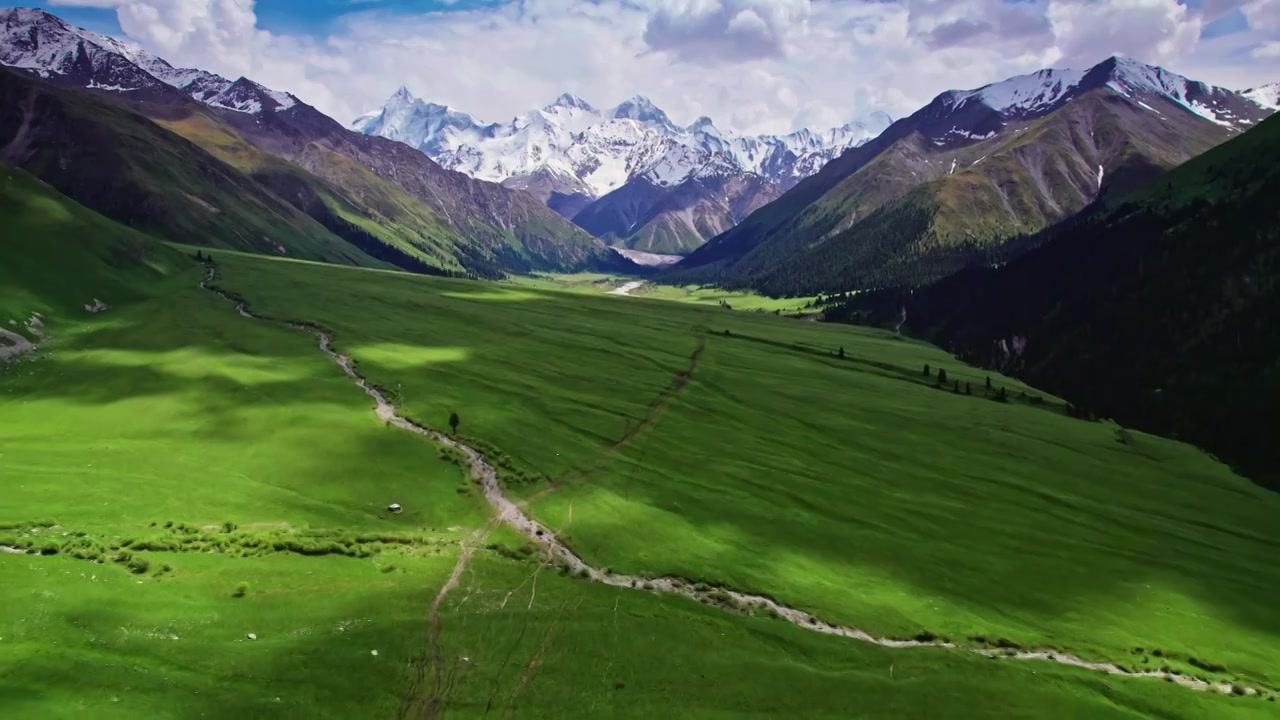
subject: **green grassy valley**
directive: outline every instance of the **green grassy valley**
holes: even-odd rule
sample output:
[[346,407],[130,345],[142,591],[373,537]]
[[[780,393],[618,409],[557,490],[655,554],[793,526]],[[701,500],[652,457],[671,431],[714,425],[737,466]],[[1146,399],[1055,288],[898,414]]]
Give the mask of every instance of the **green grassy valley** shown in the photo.
[[[676,705],[686,717],[765,715],[845,718],[852,703],[874,716],[931,717],[944,705],[961,717],[1164,717],[1274,717],[1280,624],[1273,607],[1276,498],[1189,446],[1139,433],[1121,444],[1115,427],[1067,418],[1063,402],[1008,378],[967,367],[939,349],[883,331],[816,324],[714,306],[567,291],[542,284],[483,283],[213,251],[217,288],[246,302],[255,320],[203,287],[194,248],[166,246],[101,218],[12,169],[0,208],[21,239],[0,246],[6,269],[0,308],[15,318],[41,312],[50,337],[0,370],[0,460],[6,501],[0,514],[0,710],[15,717],[483,717],[649,716]],[[446,433],[451,412],[459,415],[458,437],[497,471],[499,491],[596,569],[587,579],[558,560],[548,535],[524,534],[495,514],[457,451],[378,417],[370,400],[294,321],[322,329],[404,416]],[[727,590],[763,595],[826,624],[956,647],[887,647],[816,631],[732,600]],[[1034,659],[992,658],[1021,648],[1220,685],[1225,693]],[[682,578],[703,602],[645,588],[667,576]],[[633,587],[609,586],[605,572],[639,576]],[[84,293],[110,307],[90,313]]]
[[[1280,83],[1233,91],[1122,55],[1136,26],[1199,43],[1195,67],[1260,80],[1270,48],[1256,8],[1093,3],[1082,16],[1056,3],[1005,4],[992,22],[963,19],[944,3],[806,4],[750,9],[727,3],[448,3],[428,9],[380,3],[217,3],[77,2],[0,11],[0,720],[483,719],[1280,720],[1280,405],[1280,233]],[[1098,24],[1119,53],[1090,66],[1028,68],[1042,57],[1079,61],[1089,49],[1065,29]],[[653,90],[672,116],[641,94],[599,109],[577,96]],[[566,86],[550,105],[509,115],[552,84]],[[1159,43],[1162,58],[1192,57],[1181,40]],[[586,27],[601,38],[551,41]],[[966,79],[973,67],[1010,77]]]

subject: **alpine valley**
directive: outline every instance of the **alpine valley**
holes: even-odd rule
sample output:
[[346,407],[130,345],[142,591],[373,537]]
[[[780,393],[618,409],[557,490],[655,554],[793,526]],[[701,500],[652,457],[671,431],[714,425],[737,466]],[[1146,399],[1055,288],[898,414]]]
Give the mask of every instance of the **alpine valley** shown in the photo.
[[685,128],[678,125],[648,99],[638,95],[604,111],[567,92],[542,109],[524,113],[505,123],[482,124],[467,113],[418,99],[402,87],[378,110],[363,115],[350,126],[357,131],[395,140],[417,148],[445,167],[474,177],[533,192],[558,212],[594,235],[622,247],[654,253],[684,254],[730,228],[839,155],[876,137],[892,123],[890,116],[877,111],[841,127],[818,132],[806,129],[787,135],[742,136],[720,130],[704,115]]
[[[334,120],[292,89],[212,72],[238,63],[289,78],[296,66],[352,114],[408,80],[390,59],[421,55],[421,74],[457,71],[445,95],[526,82],[550,91],[671,68],[659,81],[691,106],[723,101],[677,85],[686,64],[755,105],[771,89],[753,71],[776,66],[806,104],[824,71],[850,96],[897,97],[964,54],[906,45],[878,86],[853,58],[877,57],[909,13],[955,13],[949,2],[404,0],[46,0],[64,19],[38,9],[0,9],[0,568],[0,720],[517,720],[761,720],[1276,720],[1280,698],[1280,154],[1280,88],[1262,64],[1220,70],[1257,87],[1231,91],[1119,56],[946,92],[897,121],[875,113],[836,129],[747,138],[703,118],[680,125],[642,96],[601,110],[572,95],[495,125],[401,92],[353,125]],[[556,10],[599,30],[609,11],[648,22],[654,53],[593,53],[555,33]],[[148,47],[221,64],[190,69],[73,23],[111,17]],[[764,61],[752,55],[787,13],[808,48]],[[974,19],[936,28],[969,36],[982,54],[1003,50]],[[1153,1],[1089,0],[1094,9],[1153,19]],[[251,58],[208,50],[226,39],[261,41]],[[1106,47],[1148,47],[1115,28],[1099,28]],[[1068,4],[1054,0],[1012,8],[1039,18]],[[1196,21],[1209,3],[1162,1]]]

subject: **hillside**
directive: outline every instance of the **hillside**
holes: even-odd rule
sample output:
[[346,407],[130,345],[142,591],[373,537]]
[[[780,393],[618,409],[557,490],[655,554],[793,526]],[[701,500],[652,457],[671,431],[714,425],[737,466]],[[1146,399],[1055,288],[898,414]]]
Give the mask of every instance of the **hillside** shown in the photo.
[[1035,231],[1075,213],[1096,200],[1122,195],[1148,180],[1246,129],[1273,111],[1248,98],[1127,59],[1112,58],[1085,72],[1047,70],[976,90],[947,92],[870,143],[851,151],[690,256],[671,272],[672,282],[713,282],[735,287],[749,287],[775,295],[832,292],[925,283],[1000,254],[1008,238]]
[[1042,248],[997,270],[968,271],[908,294],[888,291],[857,298],[845,314],[872,319],[895,315],[906,306],[908,327],[983,363],[1001,365],[1008,361],[992,344],[1001,338],[1026,337],[1026,351],[1015,367],[1022,377],[1071,399],[1087,411],[1144,429],[1197,442],[1248,471],[1250,475],[1280,488],[1280,456],[1272,437],[1280,417],[1273,400],[1280,391],[1280,338],[1272,321],[1280,310],[1280,247],[1274,202],[1280,191],[1280,118],[1271,118],[1245,134],[1181,166],[1110,211],[1046,232]]
[[459,246],[463,264],[484,262],[510,271],[552,270],[569,272],[587,269],[631,270],[635,266],[560,216],[529,193],[511,189],[445,169],[420,152],[395,141],[348,131],[310,106],[300,103],[282,112],[251,114],[219,109],[220,116],[252,144],[272,154],[290,161],[358,198],[369,190],[369,175],[397,185],[403,193],[418,200],[467,242]]
[[329,232],[316,221],[256,183],[253,179],[116,102],[75,90],[65,89],[0,68],[0,159],[21,167],[80,203],[132,228],[171,240],[333,262],[386,267],[378,261]]
[[[252,176],[246,198],[258,198],[323,244],[342,249],[360,264],[390,265],[418,272],[499,277],[504,271],[604,269],[629,269],[635,267],[527,195],[445,171],[419,154],[398,154],[392,143],[348,132],[294,96],[265,87],[244,77],[234,81],[198,69],[179,69],[137,47],[71,25],[38,9],[1,9],[0,60],[33,83],[43,81],[78,90],[99,101],[125,106],[182,135],[225,162]],[[237,227],[232,247],[266,249],[312,258],[335,258],[260,239],[264,234]],[[218,239],[191,238],[175,212],[161,224],[172,239],[218,244]],[[151,191],[143,184],[114,190],[122,195]],[[260,207],[236,208],[239,215],[258,215]],[[140,146],[126,143],[118,152],[127,156]],[[253,147],[249,140],[281,158],[283,163]],[[194,160],[183,155],[182,163],[210,161],[197,153]]]
[[[73,320],[91,316],[85,308],[97,299],[108,305],[127,303],[149,295],[168,278],[193,264],[191,260],[172,248],[107,219],[74,202],[20,169],[0,162],[0,225],[5,229],[0,245],[0,325],[38,342],[42,339],[32,328],[54,336]],[[36,312],[43,319],[37,326],[29,321]]]

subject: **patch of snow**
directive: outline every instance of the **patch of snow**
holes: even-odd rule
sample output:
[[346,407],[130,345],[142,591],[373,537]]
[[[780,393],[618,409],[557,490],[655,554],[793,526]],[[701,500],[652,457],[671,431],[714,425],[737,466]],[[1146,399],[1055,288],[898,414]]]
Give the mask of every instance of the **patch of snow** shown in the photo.
[[651,253],[642,251],[614,247],[613,250],[620,255],[640,265],[649,266],[660,266],[671,265],[683,260],[683,256]]
[[1104,167],[1100,164],[1098,168],[1097,178],[1097,182],[1099,190],[1101,189],[1102,183],[1104,176]]
[[95,81],[91,80],[89,85],[87,87],[90,89],[95,89],[120,92],[126,92],[135,90],[139,88],[126,87],[118,85],[110,85],[100,84]]
[[1044,69],[1035,73],[1014,77],[973,90],[963,91],[951,91],[942,96],[944,102],[955,108],[959,108],[971,99],[976,98],[989,107],[1005,116],[1016,116],[1029,114],[1048,109],[1061,100],[1084,76],[1084,72],[1071,69]]
[[984,160],[989,156],[985,155],[980,158],[972,163],[971,162],[971,167],[976,165]]
[[957,164],[957,160],[953,158],[950,169],[947,174],[953,174],[956,168]]
[[1280,111],[1280,82],[1270,84],[1242,91],[1241,95],[1247,99],[1267,109],[1275,111]]
[[1161,114],[1159,111],[1142,101],[1138,101],[1138,104],[1142,107],[1157,114]]

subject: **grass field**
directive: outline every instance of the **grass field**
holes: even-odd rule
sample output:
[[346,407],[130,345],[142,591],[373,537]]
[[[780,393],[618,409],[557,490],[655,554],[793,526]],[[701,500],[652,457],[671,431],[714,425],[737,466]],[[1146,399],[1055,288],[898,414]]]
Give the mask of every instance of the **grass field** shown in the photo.
[[[812,308],[805,307],[815,298],[811,297],[791,298],[771,298],[746,291],[732,291],[706,286],[677,286],[647,282],[631,292],[631,296],[697,304],[720,306],[722,302],[737,310],[791,313],[813,312]],[[509,283],[517,286],[589,294],[606,294],[634,280],[634,278],[598,273],[558,274],[542,273],[529,276],[514,276]]]
[[[457,411],[463,434],[485,448],[513,494],[594,564],[645,574],[673,574],[768,594],[829,619],[900,637],[927,631],[970,646],[998,640],[1242,682],[1272,695],[1280,682],[1280,615],[1275,608],[1278,501],[1190,447],[1139,434],[1120,444],[1114,426],[1069,420],[1053,398],[1034,406],[1019,383],[993,376],[1013,397],[1007,405],[983,397],[985,379],[936,348],[873,331],[638,297],[593,296],[534,285],[467,282],[217,252],[220,286],[245,297],[259,315],[322,324],[407,414],[439,428]],[[179,250],[148,244],[128,261],[81,253],[80,245],[119,226],[89,232],[61,220],[29,236],[62,238],[63,246],[0,245],[0,265],[41,252],[0,289],[0,310],[19,316],[41,306],[58,332],[36,355],[0,370],[0,545],[57,554],[0,552],[0,717],[389,717],[432,691],[413,668],[433,654],[431,607],[468,537],[490,517],[485,501],[433,444],[377,422],[367,398],[298,330],[237,316],[229,304],[196,286],[202,271]],[[489,529],[438,610],[441,693],[448,716],[556,717],[850,717],[1044,717],[1275,717],[1276,702],[1195,692],[1156,680],[1115,678],[1043,662],[994,661],[951,649],[892,650],[807,632],[783,622],[561,576],[504,529]],[[80,292],[51,278],[98,277],[108,312],[78,310]],[[973,387],[973,397],[934,388],[920,370],[926,363]],[[52,195],[29,223],[78,212]]]
[[[1123,445],[1114,426],[1070,420],[1053,401],[1041,408],[1018,399],[1025,388],[997,376],[1016,401],[1005,405],[981,397],[986,376],[966,369],[937,349],[873,331],[629,298],[571,296],[529,288],[486,289],[478,285],[225,257],[226,284],[275,317],[307,315],[337,332],[340,345],[360,360],[362,371],[384,386],[403,386],[409,414],[439,426],[452,410],[463,417],[463,432],[501,448],[519,467],[565,486],[538,499],[533,510],[593,562],[628,572],[674,574],[766,593],[830,619],[901,637],[925,631],[972,644],[974,637],[1061,648],[1130,665],[1174,668],[1213,677],[1190,662],[1227,668],[1218,674],[1275,686],[1280,619],[1270,599],[1280,577],[1267,558],[1275,551],[1277,500],[1192,448],[1143,434]],[[706,346],[691,382],[651,425],[649,402],[661,396],[701,342]],[[925,362],[974,387],[977,397],[935,390],[920,373]],[[643,429],[620,448],[609,448],[636,427]]]

